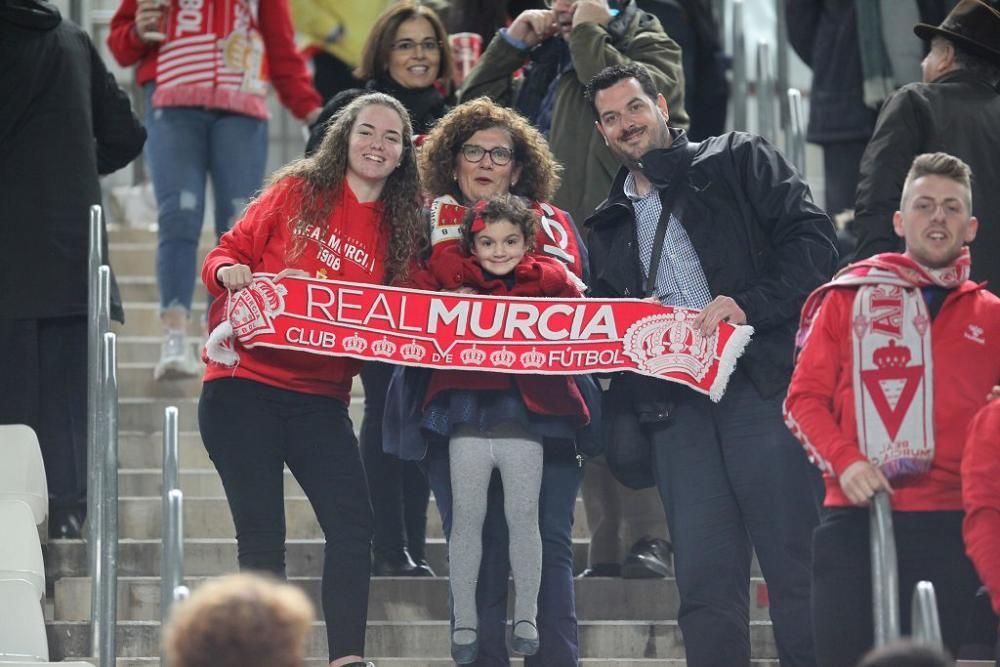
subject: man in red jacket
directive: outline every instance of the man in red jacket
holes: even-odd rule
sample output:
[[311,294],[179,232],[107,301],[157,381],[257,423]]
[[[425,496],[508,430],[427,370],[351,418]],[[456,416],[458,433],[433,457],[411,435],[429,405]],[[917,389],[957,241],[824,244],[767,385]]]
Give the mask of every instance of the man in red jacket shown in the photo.
[[[963,525],[963,532],[967,553],[973,562],[989,594],[994,612],[1000,617],[1000,388],[995,388],[990,402],[979,411],[969,428],[961,467],[963,499],[966,514]],[[997,658],[1000,662],[1000,642],[997,643]]]
[[917,156],[906,179],[899,210],[894,215],[895,232],[905,240],[905,253],[885,253],[850,266],[810,296],[805,305],[797,341],[801,348],[785,405],[786,421],[826,477],[826,508],[813,540],[813,616],[818,664],[823,667],[851,667],[873,643],[868,506],[877,491],[890,493],[898,557],[902,630],[909,633],[910,599],[915,582],[929,579],[936,587],[944,643],[953,653],[957,650],[964,618],[979,582],[962,542],[962,495],[960,469],[967,425],[1000,378],[1000,299],[968,278],[971,263],[966,245],[975,237],[978,223],[971,213],[971,171],[963,161],[942,152]]

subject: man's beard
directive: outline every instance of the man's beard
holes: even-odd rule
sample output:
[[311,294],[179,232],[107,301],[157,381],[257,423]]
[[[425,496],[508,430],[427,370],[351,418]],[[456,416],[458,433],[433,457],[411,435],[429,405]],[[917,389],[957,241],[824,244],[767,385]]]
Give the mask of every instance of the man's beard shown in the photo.
[[[627,132],[617,141],[615,146],[609,144],[609,148],[615,157],[630,171],[641,171],[643,167],[641,160],[642,156],[653,150],[670,147],[670,135],[665,121],[656,123],[652,128],[646,127],[638,128],[633,132]],[[634,156],[626,153],[618,146],[642,130],[653,133],[647,145],[642,149],[642,153]]]

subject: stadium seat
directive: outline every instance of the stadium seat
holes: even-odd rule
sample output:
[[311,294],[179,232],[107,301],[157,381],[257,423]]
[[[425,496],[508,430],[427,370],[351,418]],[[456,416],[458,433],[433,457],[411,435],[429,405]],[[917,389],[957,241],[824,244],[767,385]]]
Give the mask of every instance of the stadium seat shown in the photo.
[[0,500],[0,534],[3,538],[0,542],[0,580],[13,579],[24,579],[36,588],[38,599],[43,599],[45,591],[45,580],[44,567],[38,531],[30,508],[23,500]]
[[0,500],[10,499],[23,500],[31,508],[36,524],[41,524],[47,516],[48,504],[48,493],[42,457],[37,436],[30,427],[23,425],[0,425]]
[[0,663],[6,660],[15,660],[33,662],[47,662],[49,657],[46,633],[42,608],[33,585],[27,581],[19,579],[0,580],[0,619],[4,619],[0,626]]

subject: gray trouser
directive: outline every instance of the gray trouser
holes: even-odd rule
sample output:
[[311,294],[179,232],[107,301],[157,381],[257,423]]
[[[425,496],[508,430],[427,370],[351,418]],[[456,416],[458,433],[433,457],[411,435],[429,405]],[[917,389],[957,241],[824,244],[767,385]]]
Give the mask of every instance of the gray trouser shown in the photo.
[[509,553],[516,594],[514,621],[527,620],[535,624],[541,569],[541,542],[538,519],[538,509],[543,461],[542,440],[516,424],[506,424],[490,433],[483,433],[473,428],[461,427],[450,439],[449,453],[453,499],[453,521],[449,546],[450,583],[454,604],[455,628],[477,628],[476,589],[482,554],[482,529],[487,507],[487,492],[493,468],[499,468],[504,489],[504,506],[509,532]]

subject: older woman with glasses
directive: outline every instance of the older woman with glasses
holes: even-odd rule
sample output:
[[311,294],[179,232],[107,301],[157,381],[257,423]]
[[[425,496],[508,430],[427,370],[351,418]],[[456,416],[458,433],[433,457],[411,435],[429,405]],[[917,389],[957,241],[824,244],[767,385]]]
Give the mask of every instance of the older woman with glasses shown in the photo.
[[[350,89],[337,94],[325,107],[318,122],[313,128],[306,152],[310,154],[320,145],[330,118],[355,98],[367,92],[383,92],[399,100],[410,114],[415,135],[423,135],[448,111],[450,98],[443,93],[449,86],[452,62],[445,29],[433,9],[412,0],[405,0],[389,7],[377,20],[364,46],[361,63],[354,75],[367,82],[363,89]],[[365,394],[364,415],[360,430],[360,444],[368,477],[375,520],[373,576],[434,576],[425,558],[426,521],[429,493],[426,477],[413,462],[403,462],[383,452],[382,427],[385,396],[393,365],[367,361],[361,373]]]
[[[543,136],[517,113],[481,97],[457,107],[441,119],[425,140],[419,158],[424,187],[430,196],[431,253],[427,262],[432,265],[448,244],[456,243],[464,212],[478,201],[504,195],[517,195],[533,210],[538,221],[535,251],[561,260],[582,285],[587,276],[585,251],[570,215],[547,202],[559,184],[559,165],[554,161]],[[467,410],[457,409],[453,400],[446,410],[424,410],[420,438],[400,438],[401,458],[423,460],[446,533],[450,537],[455,514],[464,508],[452,506],[451,475],[447,439],[451,429],[474,419],[480,426],[514,420],[543,437],[544,459],[539,507],[539,526],[542,543],[542,572],[537,614],[538,652],[525,658],[525,665],[577,665],[577,628],[572,570],[573,559],[571,533],[575,503],[582,476],[582,456],[590,453],[574,432],[556,433],[512,407],[480,403]],[[509,664],[505,639],[509,562],[508,540],[502,485],[495,474],[490,486],[477,593],[478,639],[478,664]],[[590,407],[597,392],[590,377],[577,376],[579,389]]]

